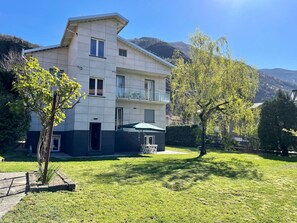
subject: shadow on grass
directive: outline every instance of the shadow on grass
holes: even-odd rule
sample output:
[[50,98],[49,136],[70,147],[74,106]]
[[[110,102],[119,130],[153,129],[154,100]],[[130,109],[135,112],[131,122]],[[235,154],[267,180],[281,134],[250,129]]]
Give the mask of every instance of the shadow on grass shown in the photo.
[[[94,156],[77,157],[65,158],[59,158],[51,156],[50,160],[52,161],[50,162],[78,162],[83,161],[81,162],[96,161],[115,160],[120,160],[120,158],[150,158],[152,157],[147,155],[141,154],[121,154],[123,155],[119,155],[101,156],[103,157],[98,156],[94,157]],[[5,162],[37,162],[37,160],[36,156],[27,156],[27,152],[18,152],[11,153],[7,155],[6,154],[2,155],[1,155],[5,160]]]
[[130,154],[128,155],[115,155],[105,156],[103,155],[102,157],[98,156],[94,157],[90,156],[82,157],[75,157],[64,159],[55,158],[51,158],[51,161],[58,162],[81,162],[98,161],[116,160],[120,160],[120,158],[151,158],[151,156],[140,154]]
[[[259,150],[250,150],[244,149],[240,150],[236,149],[232,150],[226,150],[218,148],[207,148],[207,153],[212,152],[224,154],[246,154],[257,155],[264,158],[265,159],[275,160],[289,162],[297,162],[297,152],[293,153],[291,153],[289,157],[285,157],[280,154],[272,153],[267,152]],[[182,151],[183,150],[185,150],[185,152],[190,151],[199,153],[199,151],[197,148],[193,147],[175,147],[173,148],[177,148]]]
[[228,161],[219,161],[212,158],[204,158],[200,159],[194,158],[189,159],[177,159],[159,160],[136,163],[132,163],[116,164],[112,166],[110,172],[96,175],[98,183],[104,183],[108,184],[117,182],[118,184],[129,185],[141,184],[145,182],[157,181],[161,182],[163,186],[171,190],[178,191],[187,189],[195,185],[199,184],[199,182],[207,180],[212,176],[218,176],[233,179],[245,178],[252,180],[261,180],[262,174],[257,171],[252,162],[240,160],[234,158]]
[[19,151],[10,151],[4,154],[1,154],[1,155],[4,159],[5,162],[32,162],[36,161],[36,157],[28,156],[27,157],[27,152]]

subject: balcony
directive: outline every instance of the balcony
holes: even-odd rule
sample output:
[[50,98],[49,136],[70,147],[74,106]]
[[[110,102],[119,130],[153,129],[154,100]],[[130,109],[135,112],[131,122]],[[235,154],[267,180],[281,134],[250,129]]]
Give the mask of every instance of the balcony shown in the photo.
[[143,102],[154,102],[163,104],[165,103],[169,103],[170,101],[170,92],[160,91],[156,91],[152,92],[139,89],[135,89],[129,88],[130,89],[124,88],[117,88],[116,96],[118,100],[122,100],[120,99],[127,100],[133,100]]

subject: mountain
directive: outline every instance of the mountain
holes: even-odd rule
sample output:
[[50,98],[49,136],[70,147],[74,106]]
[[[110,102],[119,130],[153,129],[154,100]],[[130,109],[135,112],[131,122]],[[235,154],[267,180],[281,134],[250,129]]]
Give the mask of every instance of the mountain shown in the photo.
[[9,51],[14,51],[20,53],[21,53],[22,49],[29,49],[34,48],[39,46],[35,44],[34,44],[17,37],[8,35],[4,35],[0,34],[0,60],[6,55],[8,55]]
[[292,83],[297,84],[297,71],[289,70],[279,68],[276,68],[272,69],[260,69],[259,71],[263,72],[262,73],[279,79],[282,80]]
[[[275,69],[260,69],[259,72],[260,85],[254,102],[261,102],[268,99],[273,98],[279,88],[288,92],[294,89],[297,89],[297,85],[294,84],[297,83],[297,71],[286,70],[284,69],[277,68]],[[166,60],[171,61],[175,50],[179,50],[181,52],[180,55],[187,61],[189,61],[190,49],[190,45],[180,41],[178,42],[173,42],[169,43],[156,38],[146,37],[136,38],[131,40],[132,42]],[[10,50],[14,50],[21,53],[22,48],[27,49],[33,48],[38,46],[20,38],[12,36],[0,34],[0,61],[4,55],[7,55]]]
[[[147,50],[150,52],[154,53],[156,55],[169,61],[171,61],[172,56],[173,58],[174,52],[175,50],[179,50],[178,48],[173,46],[169,43],[163,41],[156,38],[147,37],[143,37],[141,38],[137,38],[130,40],[130,41]],[[180,55],[187,61],[189,60],[189,58],[184,52],[180,51]]]
[[181,51],[182,52],[189,58],[190,58],[190,45],[185,43],[181,41],[177,42],[170,42],[169,44],[174,47]]
[[[279,89],[283,90],[289,93],[294,89],[297,89],[297,76],[297,71],[293,71],[282,69],[276,68],[278,69],[263,69],[259,70],[259,89],[253,102],[262,102],[268,99],[273,98],[278,90]],[[175,50],[179,50],[182,56],[185,60],[189,61],[190,53],[190,45],[180,41],[168,43],[164,41],[155,38],[147,37],[141,37],[143,38],[135,39],[131,40],[132,42],[153,53],[164,59],[171,61],[172,55]]]
[[260,71],[259,72],[259,87],[258,91],[254,100],[254,102],[262,102],[268,99],[270,99],[274,97],[279,89],[283,90],[289,93],[294,89],[297,89],[297,85],[294,85],[296,84],[285,81],[284,81],[268,75]]

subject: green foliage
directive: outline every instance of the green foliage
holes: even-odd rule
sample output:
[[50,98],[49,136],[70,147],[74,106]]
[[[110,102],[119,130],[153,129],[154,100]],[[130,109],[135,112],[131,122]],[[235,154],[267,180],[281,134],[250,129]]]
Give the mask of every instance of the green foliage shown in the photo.
[[57,67],[54,67],[54,71],[52,75],[48,70],[41,67],[37,59],[32,57],[30,57],[23,67],[16,67],[17,76],[17,80],[14,84],[14,88],[18,91],[22,98],[22,103],[24,103],[24,106],[38,115],[41,121],[42,127],[47,127],[51,116],[52,105],[53,99],[53,91],[58,96],[57,107],[55,114],[54,124],[55,126],[65,120],[65,109],[69,109],[72,108],[73,102],[79,99],[82,95],[80,91],[81,85],[77,81],[73,80],[65,73],[61,73]]
[[[48,169],[48,171],[45,182],[43,183],[47,184],[51,183],[49,182],[52,181],[54,177],[57,173],[59,171],[60,167],[51,165]],[[44,172],[43,174],[43,169],[39,169],[38,174],[38,181],[42,182],[41,181],[43,180]]]
[[192,46],[191,51],[191,62],[186,62],[181,58],[177,60],[176,65],[172,72],[172,77],[171,81],[173,102],[175,107],[194,118],[199,117],[202,128],[202,144],[200,156],[204,155],[206,152],[204,144],[205,138],[206,128],[209,120],[219,113],[230,120],[233,119],[238,119],[244,115],[248,116],[247,112],[252,105],[252,101],[255,96],[258,84],[258,75],[257,71],[241,61],[233,60],[229,51],[227,42],[225,38],[221,38],[216,41],[211,40],[209,37],[198,31],[191,39]]
[[21,57],[19,52],[13,51],[3,51],[0,45],[0,149],[11,149],[17,145],[17,141],[25,138],[25,135],[30,123],[30,115],[24,106],[16,106],[15,102],[20,99],[19,93],[13,89],[12,84],[16,77],[13,67],[17,64],[21,65],[22,63]]
[[182,146],[195,147],[200,143],[200,135],[201,129],[196,125],[192,126],[167,126],[166,128],[165,141],[166,145]]
[[25,137],[26,131],[29,125],[30,121],[30,117],[28,112],[22,107],[15,108],[12,103],[16,100],[14,96],[1,87],[0,83],[0,148],[5,148],[12,147],[16,145],[17,141]]
[[[294,79],[295,76],[294,71],[283,70],[279,69],[275,69],[273,70],[259,70],[259,88],[257,92],[255,97],[254,102],[262,102],[266,100],[271,99],[276,96],[277,90],[275,89],[281,89],[289,92],[293,89],[296,89],[296,84],[292,81],[289,82],[284,80],[284,77],[288,75],[292,76],[291,79]],[[180,56],[184,58],[185,62],[189,60],[190,52],[190,45],[182,42],[168,43],[162,41],[154,38],[143,37],[138,39],[133,39],[132,42],[153,53],[161,57],[174,64],[175,64],[174,55],[172,47],[174,47],[174,50],[180,50]],[[277,72],[278,74],[274,76],[273,72]],[[276,78],[280,76],[282,78]]]
[[[262,156],[258,155],[230,152],[214,152],[210,150],[207,157],[203,159],[196,159],[197,152],[195,148],[176,148],[169,147],[165,149],[188,153],[173,155],[149,155],[133,157],[96,158],[64,160],[54,163],[60,166],[62,171],[72,180],[78,184],[77,192],[55,192],[29,193],[21,200],[19,204],[2,218],[1,222],[80,222],[173,222],[225,222],[248,223],[257,222],[266,223],[270,222],[284,223],[297,221],[297,206],[296,202],[297,190],[297,157]],[[32,162],[0,162],[0,171],[27,171],[34,170],[36,164]]]
[[263,104],[261,112],[259,128],[258,129],[258,133],[260,140],[261,148],[267,151],[281,151],[282,155],[287,156],[289,147],[296,149],[296,145],[297,141],[295,137],[291,135],[292,134],[283,129],[297,129],[297,108],[294,103],[286,93],[279,91],[276,98],[270,101],[267,101]]
[[21,96],[21,100],[19,100],[19,104],[23,105],[28,110],[37,114],[41,122],[42,127],[37,148],[37,158],[39,165],[39,169],[40,173],[44,174],[43,183],[46,182],[47,175],[47,170],[50,153],[50,141],[52,134],[52,129],[53,125],[56,126],[60,123],[65,120],[66,117],[65,110],[73,108],[79,101],[82,96],[80,91],[81,85],[76,81],[71,79],[66,73],[62,72],[56,67],[53,68],[53,73],[51,73],[40,66],[39,62],[36,58],[30,57],[23,66],[16,66],[17,79],[14,83],[14,89],[16,89]]

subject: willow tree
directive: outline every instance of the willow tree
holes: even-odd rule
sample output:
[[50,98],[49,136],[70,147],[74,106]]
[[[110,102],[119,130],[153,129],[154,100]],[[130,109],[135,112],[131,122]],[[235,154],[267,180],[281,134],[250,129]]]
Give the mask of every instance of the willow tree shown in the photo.
[[53,127],[64,121],[66,117],[65,110],[73,108],[79,101],[82,96],[80,90],[81,86],[77,81],[73,80],[65,73],[60,71],[57,67],[53,67],[53,73],[41,67],[37,59],[30,56],[23,66],[18,66],[16,69],[17,79],[14,83],[14,87],[18,92],[22,98],[21,102],[28,110],[37,114],[41,122],[42,130],[41,128],[37,149],[37,158],[39,166],[39,171],[41,174],[42,182],[46,184],[48,166],[50,155],[50,151],[51,139],[53,131]]
[[227,40],[222,37],[214,41],[209,37],[200,32],[196,32],[191,38],[191,48],[190,61],[186,62],[181,58],[177,59],[175,68],[173,69],[171,82],[172,90],[173,105],[192,117],[199,117],[201,128],[201,140],[200,157],[206,154],[205,139],[207,125],[210,118],[216,114],[221,113],[227,116],[234,116],[243,108],[249,108],[257,90],[258,82],[258,74],[256,70],[243,62],[232,59],[228,46]]

